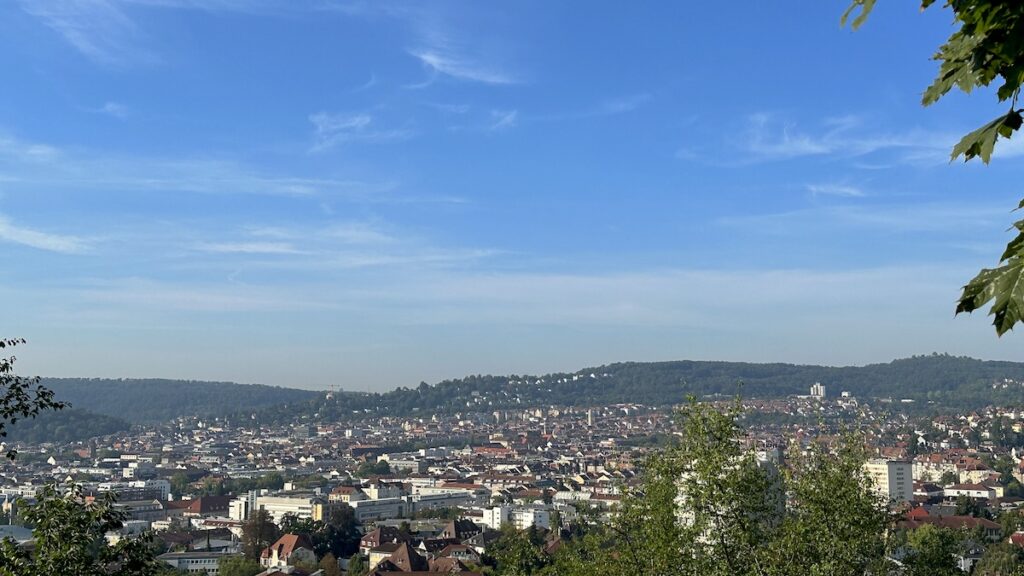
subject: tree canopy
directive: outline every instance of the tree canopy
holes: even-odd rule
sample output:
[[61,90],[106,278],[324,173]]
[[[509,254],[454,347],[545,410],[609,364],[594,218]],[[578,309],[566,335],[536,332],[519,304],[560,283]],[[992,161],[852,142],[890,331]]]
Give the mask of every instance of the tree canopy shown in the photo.
[[[952,10],[957,28],[937,51],[933,58],[940,62],[938,75],[922,95],[922,104],[929,107],[955,88],[968,93],[978,88],[997,85],[995,95],[999,102],[1008,104],[1008,111],[964,136],[951,150],[951,161],[961,158],[967,161],[977,158],[987,164],[991,160],[997,140],[1010,138],[1024,123],[1024,109],[1018,107],[1018,98],[1024,78],[1024,3],[1018,0],[946,0],[944,6]],[[956,313],[972,312],[992,302],[989,312],[998,335],[1002,335],[1024,320],[1024,219],[1012,224],[1018,235],[1008,243],[995,268],[981,270],[964,288],[956,307]],[[864,23],[876,4],[876,0],[854,0],[841,19],[844,24],[853,16],[851,24],[855,29]],[[936,0],[922,0],[920,9],[925,10],[936,4]],[[1017,208],[1024,208],[1024,199]]]
[[73,485],[62,491],[51,485],[43,488],[35,504],[22,509],[24,521],[33,527],[33,545],[31,550],[25,549],[10,539],[0,540],[0,576],[49,576],[57,574],[73,574],[79,576],[148,576],[156,574],[159,567],[148,537],[122,539],[110,546],[104,537],[107,532],[121,528],[127,514],[114,508],[114,497],[109,493],[95,502],[87,503],[81,486]]
[[[564,546],[555,560],[555,574],[621,576],[629,574],[763,576],[802,575],[862,576],[867,573],[885,573],[887,533],[890,522],[885,505],[874,492],[862,468],[866,457],[857,438],[850,438],[834,452],[811,445],[805,454],[797,454],[788,468],[776,465],[771,457],[760,457],[747,443],[738,422],[738,407],[721,413],[706,405],[692,404],[684,411],[683,431],[678,444],[653,457],[646,467],[642,484],[627,491],[618,512],[607,527],[591,525],[586,535]],[[515,558],[530,557],[520,553]]]
[[[12,355],[8,357],[0,357],[0,437],[7,437],[7,425],[15,425],[20,419],[33,418],[44,410],[60,410],[66,407],[66,403],[54,400],[54,391],[41,385],[38,377],[25,377],[15,374],[14,369],[16,357]],[[0,349],[10,348],[25,343],[25,339],[12,338],[8,339],[0,339]],[[10,459],[15,459],[17,451],[10,449],[5,456]]]

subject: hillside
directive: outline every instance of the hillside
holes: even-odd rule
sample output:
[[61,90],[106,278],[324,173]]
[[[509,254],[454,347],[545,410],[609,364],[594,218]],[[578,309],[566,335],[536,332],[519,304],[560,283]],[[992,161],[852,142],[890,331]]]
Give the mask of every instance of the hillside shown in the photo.
[[292,405],[285,410],[274,406],[263,411],[260,416],[268,421],[285,422],[299,415],[328,420],[350,418],[355,413],[410,415],[436,412],[483,411],[540,405],[595,406],[630,402],[651,405],[669,405],[683,402],[688,395],[741,395],[748,398],[769,398],[806,393],[815,381],[825,384],[831,397],[845,390],[860,398],[912,398],[920,408],[929,400],[940,406],[975,407],[991,403],[1024,403],[1024,363],[990,361],[936,354],[859,367],[844,367],[704,361],[681,361],[646,363],[627,362],[582,369],[578,372],[531,376],[517,375],[507,376],[477,375],[378,394],[362,393],[343,393],[330,400],[320,397],[304,405]]
[[44,411],[34,418],[18,420],[15,424],[8,427],[8,435],[4,441],[16,443],[20,442],[35,443],[52,442],[63,443],[86,440],[93,437],[128,431],[131,425],[123,419],[74,408],[57,411]]
[[55,391],[55,399],[70,402],[74,408],[137,423],[149,423],[165,421],[181,416],[221,416],[241,410],[252,410],[285,403],[308,401],[321,394],[311,391],[261,385],[249,385],[225,382],[211,382],[153,379],[101,379],[43,378],[41,383]]
[[[632,402],[653,405],[680,404],[689,395],[740,395],[750,398],[767,398],[806,393],[815,381],[825,384],[831,397],[845,390],[862,399],[885,397],[916,399],[919,407],[929,400],[940,406],[975,407],[991,403],[1024,403],[1024,363],[988,361],[945,355],[927,355],[860,367],[844,367],[704,361],[626,362],[540,376],[514,375],[508,376],[476,375],[382,393],[340,392],[329,400],[323,392],[236,383],[163,380],[43,379],[43,384],[54,389],[57,398],[71,402],[74,408],[114,418],[97,424],[96,431],[123,428],[123,420],[133,424],[165,421],[180,416],[249,415],[256,411],[262,421],[287,423],[299,418],[341,420],[361,414],[413,415],[433,412],[486,411],[540,405],[592,406]],[[75,416],[84,421],[84,413]]]

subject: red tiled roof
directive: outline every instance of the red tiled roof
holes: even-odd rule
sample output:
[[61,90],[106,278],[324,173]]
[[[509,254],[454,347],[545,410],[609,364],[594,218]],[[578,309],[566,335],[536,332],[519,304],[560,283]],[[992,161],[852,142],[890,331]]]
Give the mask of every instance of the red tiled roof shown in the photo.
[[261,558],[270,558],[272,555],[272,551],[276,549],[279,558],[288,558],[296,549],[305,548],[311,550],[313,549],[305,535],[289,534],[285,534],[269,547],[264,549],[261,554]]

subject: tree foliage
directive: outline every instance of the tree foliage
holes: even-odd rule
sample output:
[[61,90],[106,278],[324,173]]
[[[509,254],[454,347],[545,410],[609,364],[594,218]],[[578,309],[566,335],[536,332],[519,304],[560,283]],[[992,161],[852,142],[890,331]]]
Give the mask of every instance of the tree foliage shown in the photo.
[[887,528],[891,520],[862,470],[865,457],[857,440],[850,439],[836,452],[813,446],[786,470],[769,464],[772,460],[758,459],[737,425],[738,406],[723,413],[695,403],[684,410],[683,432],[678,444],[653,459],[646,468],[641,486],[627,491],[618,514],[607,528],[593,527],[587,534],[566,546],[555,562],[557,574],[613,576],[640,574],[681,575],[820,576],[862,576],[866,573],[884,573]]
[[[684,402],[688,396],[733,395],[741,391],[745,397],[768,398],[807,393],[808,387],[817,382],[828,384],[830,397],[842,389],[860,398],[891,397],[918,399],[917,405],[901,405],[900,411],[924,406],[924,401],[959,409],[979,408],[994,403],[1016,403],[1024,401],[1024,387],[1017,385],[1004,388],[991,386],[1006,379],[1024,382],[1024,363],[979,360],[942,354],[928,354],[865,366],[838,367],[776,363],[717,362],[711,361],[623,362],[582,369],[576,372],[539,375],[476,375],[443,381],[423,389],[399,389],[384,393],[344,393],[329,399],[321,397],[306,404],[267,408],[257,413],[260,422],[288,423],[303,419],[337,422],[392,415],[408,416],[466,412],[476,402],[481,402],[479,410],[520,410],[524,405],[591,406],[636,403],[652,406],[669,406]],[[439,439],[440,444],[463,445],[472,439]],[[355,475],[378,473],[366,467]],[[412,449],[389,445],[385,451]],[[487,442],[486,436],[477,438],[474,442]]]
[[[999,102],[1009,104],[1006,112],[964,136],[952,149],[951,161],[962,157],[966,162],[977,157],[986,164],[990,162],[997,140],[1010,138],[1024,123],[1024,109],[1018,107],[1018,99],[1024,76],[1024,3],[1017,0],[946,0],[944,6],[952,10],[957,28],[932,58],[940,62],[939,74],[924,92],[921,102],[926,106],[933,104],[955,88],[968,93],[977,88],[997,85],[996,96]],[[972,312],[992,302],[989,312],[998,335],[1002,335],[1024,320],[1024,219],[1013,224],[1018,234],[1006,247],[996,268],[984,269],[964,287],[956,308],[956,313]],[[852,27],[858,28],[875,6],[876,0],[854,0],[841,20],[845,24],[853,14]],[[936,0],[921,0],[922,11],[936,4]],[[1024,207],[1024,200],[1017,208]]]
[[226,556],[218,560],[218,572],[219,576],[254,576],[264,570],[258,561],[242,556]]
[[910,532],[907,536],[907,554],[904,559],[905,573],[909,576],[960,576],[964,574],[959,569],[956,563],[957,542],[956,535],[949,530],[930,525],[925,525]]
[[323,576],[342,576],[343,573],[340,567],[337,559],[332,553],[328,552],[321,559],[318,565],[319,569],[323,570]]
[[[16,424],[20,419],[33,418],[45,410],[61,410],[69,405],[64,402],[54,400],[54,391],[41,385],[38,377],[25,377],[15,374],[14,369],[16,357],[12,355],[8,357],[0,357],[0,437],[7,437],[7,426]],[[0,340],[0,349],[10,348],[25,343],[25,339],[10,338]],[[7,458],[14,460],[17,452],[12,449],[7,452]]]
[[313,546],[314,552],[320,557],[330,554],[336,558],[348,556],[357,551],[362,534],[359,529],[359,523],[351,506],[343,503],[332,510],[326,521],[315,521],[310,518],[301,519],[289,514],[284,515],[280,527],[281,533],[300,534],[307,536]]
[[262,551],[276,541],[281,536],[281,532],[277,525],[273,522],[271,514],[265,510],[261,509],[253,512],[243,525],[242,547],[244,556],[252,560],[258,560]]
[[9,440],[15,442],[38,443],[50,442],[57,443],[66,443],[85,440],[95,437],[124,432],[130,430],[130,424],[125,420],[80,409],[65,409],[58,412],[43,412],[33,419],[21,420],[9,427]]
[[503,576],[528,576],[537,574],[549,564],[549,560],[539,549],[535,531],[533,540],[529,531],[521,531],[507,524],[502,527],[500,537],[488,546],[487,553],[495,562],[497,573]]
[[124,419],[134,424],[145,424],[163,422],[182,416],[225,417],[237,412],[240,418],[250,419],[252,411],[272,405],[302,403],[324,395],[320,392],[265,385],[159,379],[44,378],[41,383],[78,408],[99,414]]
[[369,569],[367,559],[362,555],[357,553],[352,555],[349,561],[347,574],[350,576],[365,576]]
[[973,572],[974,576],[1015,576],[1022,573],[1022,558],[1021,549],[1015,545],[1007,542],[997,543],[987,547],[982,557],[976,565]]
[[33,527],[33,544],[31,551],[17,545],[13,540],[5,539],[0,544],[0,576],[49,576],[57,574],[74,574],[80,576],[152,576],[160,569],[148,536],[122,539],[112,546],[103,538],[107,532],[121,528],[126,517],[125,513],[114,508],[114,496],[109,494],[91,504],[86,502],[81,486],[73,485],[62,491],[51,485],[43,488],[36,504],[22,508],[24,520]]

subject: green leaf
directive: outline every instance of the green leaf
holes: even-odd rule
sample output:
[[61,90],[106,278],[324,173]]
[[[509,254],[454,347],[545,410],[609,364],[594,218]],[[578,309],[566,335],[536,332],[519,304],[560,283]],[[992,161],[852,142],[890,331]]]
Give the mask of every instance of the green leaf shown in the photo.
[[993,323],[999,336],[1003,335],[1024,319],[1024,220],[1014,224],[1020,233],[1008,245],[1001,258],[1002,265],[993,269],[984,269],[964,287],[956,309],[956,315],[965,312],[970,313],[993,300],[989,315],[993,317]]
[[857,30],[866,20],[874,7],[876,0],[854,0],[841,17],[841,26],[845,26],[848,22],[849,18],[854,12],[858,12],[857,16],[853,19],[851,26],[852,30]]
[[999,137],[1008,138],[1022,125],[1023,118],[1020,110],[1012,110],[1007,114],[988,123],[963,137],[953,149],[951,155],[951,161],[955,160],[962,155],[965,162],[979,156],[984,163],[989,163],[996,141]]
[[1016,238],[1009,242],[1004,252],[1000,258],[1000,262],[1005,262],[1015,255],[1024,252],[1024,220],[1015,223],[1014,227],[1020,232]]
[[956,32],[933,58],[942,61],[939,74],[932,83],[925,91],[922,97],[922,105],[928,106],[936,102],[955,86],[959,88],[966,93],[970,93],[974,87],[982,84],[974,57],[975,52],[983,41],[984,37],[973,35],[966,35],[961,32]]

